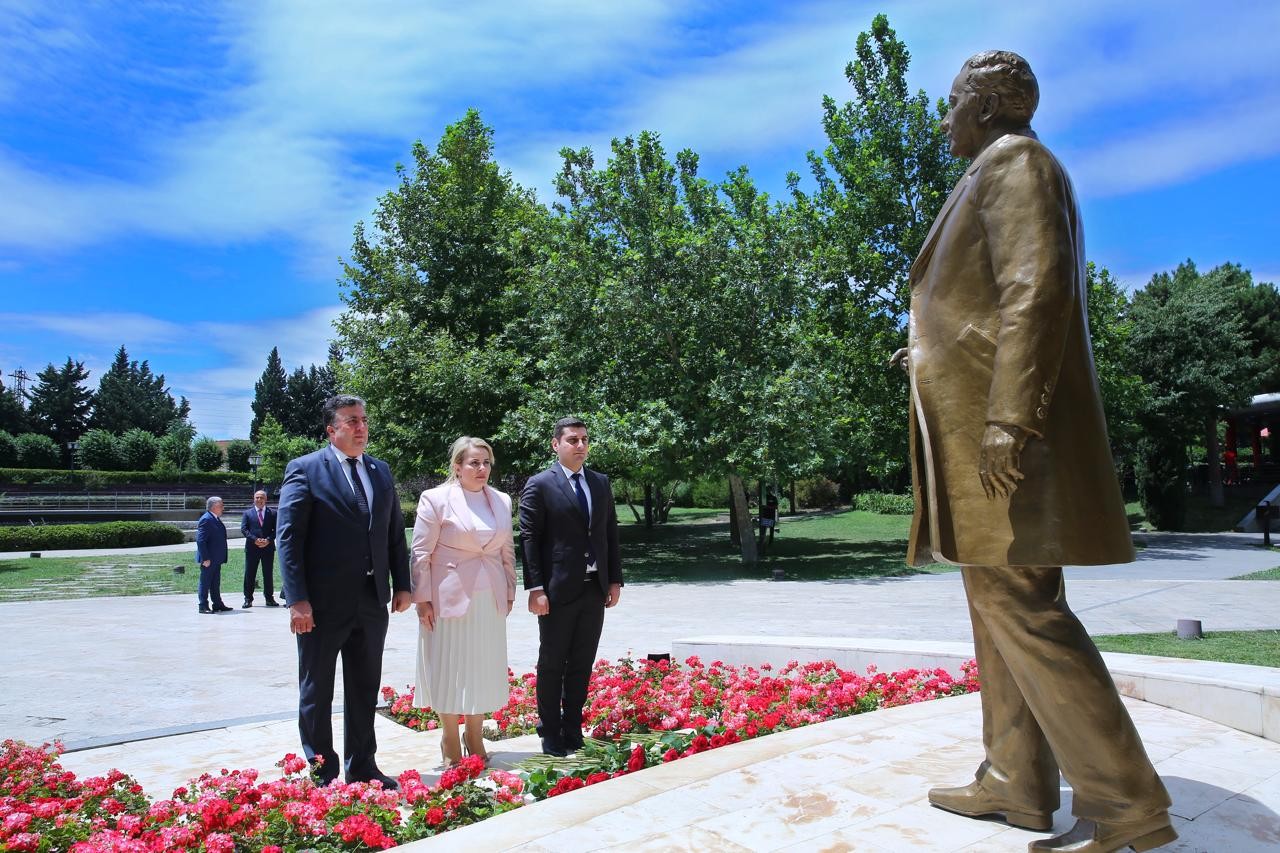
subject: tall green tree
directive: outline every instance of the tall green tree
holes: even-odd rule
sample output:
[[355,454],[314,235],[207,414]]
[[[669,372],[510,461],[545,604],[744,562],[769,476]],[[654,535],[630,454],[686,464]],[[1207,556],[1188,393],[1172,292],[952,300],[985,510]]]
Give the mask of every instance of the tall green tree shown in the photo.
[[909,299],[909,271],[943,202],[962,173],[965,163],[952,155],[939,125],[947,106],[941,99],[934,105],[922,89],[912,94],[905,80],[912,57],[882,14],[856,40],[855,57],[844,70],[855,97],[841,105],[831,96],[823,98],[822,124],[829,143],[821,153],[811,151],[806,159],[816,189],[803,191],[799,174],[789,176],[795,217],[808,243],[802,280],[810,290],[805,330],[836,386],[831,402],[832,458],[827,473],[859,488],[898,488],[904,486],[907,470],[907,385],[900,372],[885,369],[885,358],[903,343]]
[[305,369],[299,366],[288,376],[286,392],[288,403],[281,425],[288,434],[302,436],[319,440],[324,434],[322,411],[323,403],[331,393],[332,382],[327,382],[324,373],[328,368],[319,368],[314,364]]
[[27,414],[22,401],[15,392],[0,385],[0,430],[15,435],[28,431],[29,426]]
[[289,436],[274,418],[268,415],[262,426],[258,443],[258,450],[262,458],[257,475],[263,482],[278,484],[282,481],[285,469],[290,460],[311,452],[317,448],[318,442],[303,436]]
[[[686,150],[669,159],[655,132],[613,141],[609,162],[598,168],[591,150],[563,150],[564,166],[559,177],[554,261],[544,272],[549,279],[535,310],[541,356],[534,372],[540,379],[522,417],[508,423],[517,430],[532,426],[541,437],[558,412],[582,413],[597,438],[596,463],[643,485],[648,496],[664,483],[714,472],[731,480],[745,525],[746,477],[802,469],[813,463],[822,429],[797,428],[822,421],[813,414],[820,380],[796,331],[796,254],[790,220],[757,190],[744,168],[718,186],[698,176],[698,156]],[[744,561],[755,561],[753,537],[740,535]]]
[[29,402],[28,415],[36,431],[51,438],[62,450],[64,464],[70,464],[69,443],[77,440],[86,430],[92,406],[93,392],[84,385],[90,374],[83,364],[69,357],[61,368],[48,364],[37,376],[37,381],[28,394]]
[[939,124],[947,109],[944,99],[932,106],[923,89],[912,94],[905,82],[911,56],[882,13],[874,17],[870,31],[858,35],[854,59],[844,71],[856,97],[840,106],[833,97],[824,96],[822,126],[830,143],[822,153],[810,152],[806,159],[817,188],[812,194],[801,191],[797,174],[789,179],[798,212],[811,231],[813,250],[812,275],[838,298],[852,298],[868,308],[902,316],[909,306],[908,272],[937,213],[966,164],[952,156]]
[[158,436],[163,435],[173,420],[188,417],[189,405],[186,399],[176,400],[165,386],[164,374],[154,375],[147,361],[130,360],[123,344],[118,350],[111,366],[101,375],[89,426],[116,434],[122,434],[130,429],[139,428]]
[[1114,458],[1123,466],[1131,464],[1142,434],[1141,417],[1147,405],[1148,388],[1137,370],[1129,348],[1134,326],[1130,310],[1130,299],[1108,269],[1088,262],[1086,267],[1087,309],[1092,349]]
[[256,440],[262,425],[269,414],[279,422],[289,419],[289,400],[287,386],[287,376],[277,347],[273,347],[268,356],[266,366],[260,378],[255,384],[255,394],[251,406],[254,414],[250,431],[251,439]]
[[1252,347],[1239,311],[1238,294],[1223,276],[1201,276],[1189,260],[1170,273],[1155,274],[1147,287],[1134,295],[1131,310],[1133,325],[1130,342],[1136,370],[1150,389],[1140,420],[1144,433],[1137,466],[1140,497],[1150,522],[1163,529],[1179,529],[1185,524],[1185,489],[1183,485],[1188,459],[1188,447],[1206,436],[1210,467],[1217,465],[1217,421],[1222,410],[1238,407],[1247,401],[1253,381]]
[[507,415],[523,398],[528,348],[518,345],[537,250],[547,215],[532,193],[518,186],[493,158],[493,132],[472,109],[461,120],[448,126],[434,150],[417,141],[411,167],[398,166],[399,184],[380,199],[370,225],[357,224],[350,261],[346,263],[343,298],[348,308],[337,322],[341,346],[356,367],[349,373],[352,390],[366,398],[371,418],[376,420],[378,449],[400,470],[422,471],[438,467],[451,441],[462,433],[492,438]]

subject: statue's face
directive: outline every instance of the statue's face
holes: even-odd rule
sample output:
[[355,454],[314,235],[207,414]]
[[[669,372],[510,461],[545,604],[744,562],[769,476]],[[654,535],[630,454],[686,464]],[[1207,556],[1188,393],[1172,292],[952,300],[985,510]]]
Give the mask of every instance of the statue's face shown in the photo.
[[941,122],[941,128],[948,138],[951,153],[957,157],[973,158],[980,152],[986,131],[980,118],[982,98],[971,89],[966,79],[967,71],[963,68],[955,79],[948,99],[949,111]]

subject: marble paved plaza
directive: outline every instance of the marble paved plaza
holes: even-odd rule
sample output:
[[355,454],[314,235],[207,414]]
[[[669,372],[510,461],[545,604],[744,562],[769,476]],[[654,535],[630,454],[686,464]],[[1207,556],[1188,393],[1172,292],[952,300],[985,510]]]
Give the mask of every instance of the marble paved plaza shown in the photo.
[[[955,818],[928,808],[923,798],[929,784],[963,781],[980,757],[978,698],[965,697],[815,726],[708,753],[535,806],[427,843],[430,849],[590,850],[612,845],[631,850],[1023,850],[1031,834],[993,823]],[[195,774],[224,767],[269,767],[285,752],[296,750],[296,656],[285,610],[259,608],[212,616],[197,615],[192,595],[0,603],[0,620],[11,640],[0,648],[0,734],[39,743],[60,738],[72,749],[63,762],[78,773],[99,773],[114,766],[135,774],[152,794],[162,796]],[[608,613],[600,656],[668,651],[674,639],[702,635],[849,636],[948,641],[969,640],[969,627],[958,573],[865,581],[636,584],[626,588],[620,606]],[[1280,627],[1280,583],[1232,581],[1227,578],[1280,565],[1280,553],[1258,549],[1256,535],[1148,535],[1137,562],[1128,566],[1068,569],[1068,599],[1093,633],[1171,631],[1177,618],[1198,618],[1208,631]],[[1161,771],[1170,781],[1183,840],[1171,850],[1274,850],[1280,839],[1280,745],[1176,711],[1126,699]],[[379,720],[380,758],[388,772],[435,767],[439,757],[434,739]],[[417,622],[403,613],[392,618],[382,681],[400,688],[412,681]],[[531,670],[536,654],[536,620],[518,607],[508,622],[509,659],[517,671]],[[509,765],[534,752],[537,743],[519,739],[494,745]],[[1070,820],[1066,809],[1058,814],[1059,830]]]
[[[34,742],[59,739],[73,747],[253,720],[290,718],[296,710],[296,649],[285,609],[256,608],[209,616],[197,614],[193,595],[0,603],[0,624],[14,641],[0,645],[0,733]],[[950,640],[972,639],[958,573],[863,581],[799,582],[747,581],[683,584],[635,584],[625,588],[620,605],[608,612],[600,650],[602,657],[670,651],[672,639],[717,634],[840,636]],[[1151,535],[1134,565],[1068,569],[1068,599],[1092,633],[1115,633],[1172,630],[1178,618],[1202,619],[1206,631],[1280,627],[1280,583],[1232,581],[1225,578],[1280,565],[1280,553],[1257,548],[1257,535]],[[392,615],[382,681],[400,689],[413,679],[417,629],[412,613]],[[531,671],[536,659],[536,620],[518,603],[508,622],[508,656],[516,672]]]

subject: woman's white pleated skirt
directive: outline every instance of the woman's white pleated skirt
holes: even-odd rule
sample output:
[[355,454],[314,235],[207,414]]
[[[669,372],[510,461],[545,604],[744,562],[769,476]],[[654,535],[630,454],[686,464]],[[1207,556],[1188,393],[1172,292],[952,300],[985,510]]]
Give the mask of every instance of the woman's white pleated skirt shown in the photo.
[[462,617],[436,618],[434,630],[429,631],[420,624],[414,706],[429,707],[437,713],[460,714],[490,713],[504,706],[509,696],[505,614],[499,612],[491,592],[486,589],[473,598],[466,614]]

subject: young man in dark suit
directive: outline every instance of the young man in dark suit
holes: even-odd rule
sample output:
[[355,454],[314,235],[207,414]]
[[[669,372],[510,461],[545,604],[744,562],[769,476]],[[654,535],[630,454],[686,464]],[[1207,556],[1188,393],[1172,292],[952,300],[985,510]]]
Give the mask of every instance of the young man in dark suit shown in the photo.
[[277,541],[286,603],[290,610],[290,626],[298,641],[300,690],[299,729],[305,755],[322,785],[335,780],[339,768],[332,741],[331,715],[337,657],[342,655],[344,682],[344,774],[346,782],[379,780],[386,788],[398,788],[396,780],[380,772],[375,762],[374,718],[388,621],[387,602],[399,613],[411,605],[409,565],[403,518],[391,473],[386,463],[363,454],[368,441],[368,424],[363,399],[340,394],[325,401],[323,413],[330,445],[288,463],[280,493]]
[[623,585],[615,504],[607,476],[583,467],[590,448],[586,425],[578,418],[566,417],[556,423],[551,444],[558,460],[548,469],[530,478],[521,494],[519,510],[524,568],[524,584],[529,596],[529,610],[539,617],[539,655],[537,667],[537,699],[540,721],[539,730],[543,753],[560,756],[583,745],[582,720],[589,679],[603,625],[605,609],[618,603]]
[[273,594],[273,565],[277,519],[277,511],[267,506],[268,495],[263,489],[254,493],[254,505],[243,512],[240,529],[245,538],[245,565],[243,589],[244,597],[242,609],[252,608],[258,565],[262,565],[265,603],[266,607],[280,607]]
[[223,500],[217,496],[206,499],[206,511],[198,521],[196,540],[196,560],[200,570],[198,589],[198,612],[202,614],[228,612],[233,609],[225,605],[220,594],[220,580],[221,568],[228,558],[226,527],[220,519],[224,505]]

